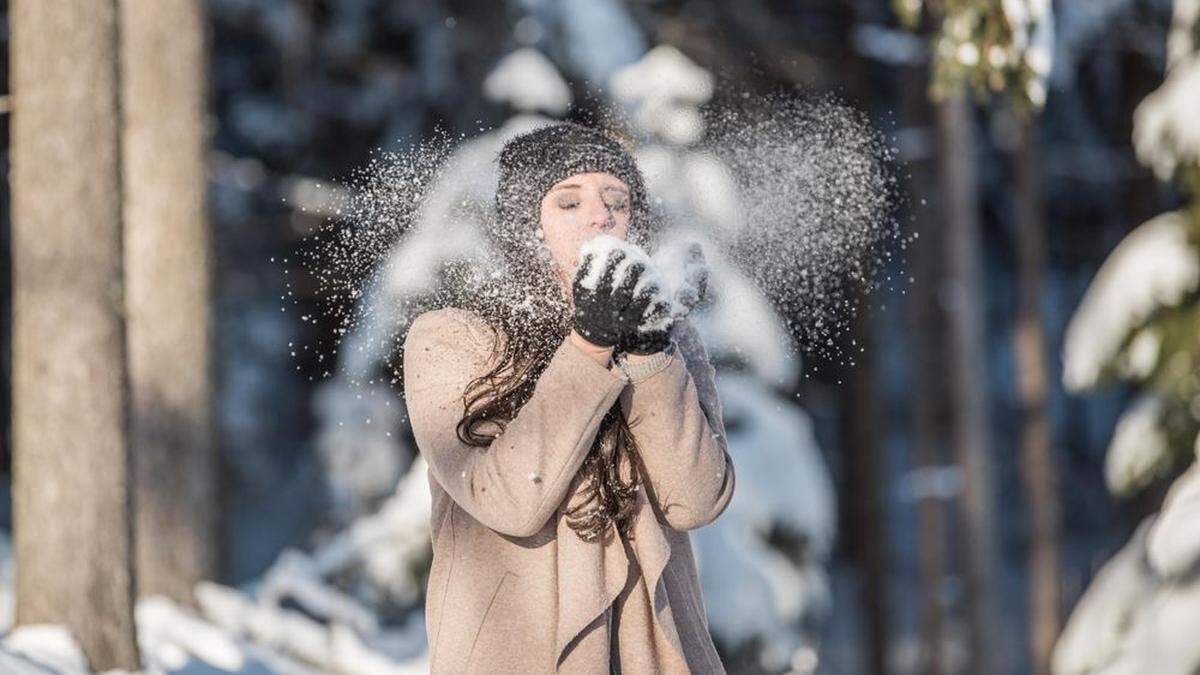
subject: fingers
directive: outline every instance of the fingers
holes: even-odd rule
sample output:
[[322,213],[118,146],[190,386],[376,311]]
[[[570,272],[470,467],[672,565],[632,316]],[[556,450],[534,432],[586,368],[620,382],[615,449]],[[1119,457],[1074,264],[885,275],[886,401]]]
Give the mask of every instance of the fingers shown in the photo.
[[709,280],[709,270],[706,266],[699,269],[695,275],[693,283],[696,290],[696,304],[702,302],[706,296]]
[[575,275],[574,286],[592,292],[601,292],[608,291],[611,287],[614,272],[617,265],[625,256],[624,252],[619,249],[610,249],[597,254],[591,251],[585,251],[581,253],[581,261]]
[[613,249],[605,261],[605,267],[600,279],[595,288],[598,290],[610,290],[613,288],[614,276],[619,265],[627,256],[625,251],[618,249]]
[[[624,299],[621,306],[637,299],[643,304],[664,293],[662,280],[650,257],[637,244],[605,235],[601,235],[583,244],[580,255],[582,261],[576,274],[577,284],[587,291],[602,294],[612,294]],[[697,250],[693,250],[690,256],[703,255]]]
[[665,299],[656,299],[647,306],[643,315],[641,324],[639,328],[643,332],[660,330],[664,329],[670,323],[671,315],[671,303]]
[[645,269],[645,264],[640,261],[630,263],[624,270],[615,292],[625,295],[632,298],[635,285],[640,281]]
[[596,256],[590,252],[585,254],[577,267],[574,275],[574,279],[577,284],[581,282],[590,272]]
[[676,295],[679,302],[689,310],[698,305],[706,298],[710,271],[701,246],[698,242],[690,242],[685,250],[684,281]]

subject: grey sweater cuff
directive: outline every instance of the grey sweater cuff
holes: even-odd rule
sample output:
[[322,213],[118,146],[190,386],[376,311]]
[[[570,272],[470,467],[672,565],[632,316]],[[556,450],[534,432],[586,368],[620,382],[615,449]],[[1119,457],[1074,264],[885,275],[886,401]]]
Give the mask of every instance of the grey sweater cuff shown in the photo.
[[636,363],[629,363],[625,354],[619,354],[617,361],[618,365],[630,380],[635,383],[644,380],[666,368],[669,364],[677,351],[673,339],[666,349],[651,356],[647,359]]

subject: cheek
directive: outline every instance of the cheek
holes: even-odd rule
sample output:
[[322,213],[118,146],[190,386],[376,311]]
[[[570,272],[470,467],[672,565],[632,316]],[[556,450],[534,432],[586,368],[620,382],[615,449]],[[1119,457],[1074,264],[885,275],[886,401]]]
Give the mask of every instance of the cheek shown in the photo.
[[570,212],[544,212],[541,223],[544,236],[544,243],[557,263],[564,268],[571,268],[575,263],[575,257],[579,246],[586,237],[587,228],[578,226],[577,219]]

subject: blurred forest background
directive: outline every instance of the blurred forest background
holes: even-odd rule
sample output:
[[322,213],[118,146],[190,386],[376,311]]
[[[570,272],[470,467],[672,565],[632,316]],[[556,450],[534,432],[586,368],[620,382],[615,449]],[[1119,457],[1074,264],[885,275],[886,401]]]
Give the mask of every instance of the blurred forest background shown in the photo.
[[[558,0],[186,0],[76,3],[2,2],[4,183],[0,187],[0,527],[4,529],[0,664],[15,672],[82,672],[114,668],[185,672],[424,672],[423,575],[428,563],[428,490],[400,412],[399,385],[376,374],[367,387],[341,387],[338,370],[379,366],[330,362],[314,346],[339,332],[300,261],[332,213],[327,195],[379,150],[404,153],[440,129],[497,144],[496,131],[550,118],[595,122],[605,105],[629,105],[654,119],[687,119],[686,132],[642,118],[624,134],[687,165],[691,133],[725,106],[782,92],[835,95],[864,112],[896,147],[905,198],[897,218],[915,239],[887,272],[899,282],[869,295],[844,342],[865,347],[851,368],[816,357],[731,367],[722,383],[742,501],[760,499],[696,534],[713,633],[730,673],[1200,673],[1199,480],[1194,464],[1200,405],[1200,215],[1200,4],[1194,0]],[[715,354],[741,343],[714,321]],[[774,480],[760,456],[783,462],[796,480]],[[787,411],[759,419],[752,412],[773,400]],[[780,304],[765,335],[790,325]],[[399,232],[393,263],[412,255]],[[635,85],[658,81],[658,99]]]

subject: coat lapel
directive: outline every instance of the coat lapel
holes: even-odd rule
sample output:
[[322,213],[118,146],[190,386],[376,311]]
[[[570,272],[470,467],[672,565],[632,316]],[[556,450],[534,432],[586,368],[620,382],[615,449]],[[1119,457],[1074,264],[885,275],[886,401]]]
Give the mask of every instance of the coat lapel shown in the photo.
[[[557,527],[558,615],[556,629],[556,660],[561,658],[564,650],[577,635],[607,609],[624,588],[629,571],[629,560],[619,536],[609,536],[607,543],[583,541],[568,525],[565,518],[559,517]],[[671,546],[654,514],[644,490],[637,491],[637,508],[632,528],[633,538],[631,545],[640,565],[652,599],[657,628],[675,650],[681,662],[686,662],[663,582],[663,573],[671,555]],[[572,488],[570,503],[574,504],[579,481]],[[598,630],[607,631],[607,626],[602,625]]]

